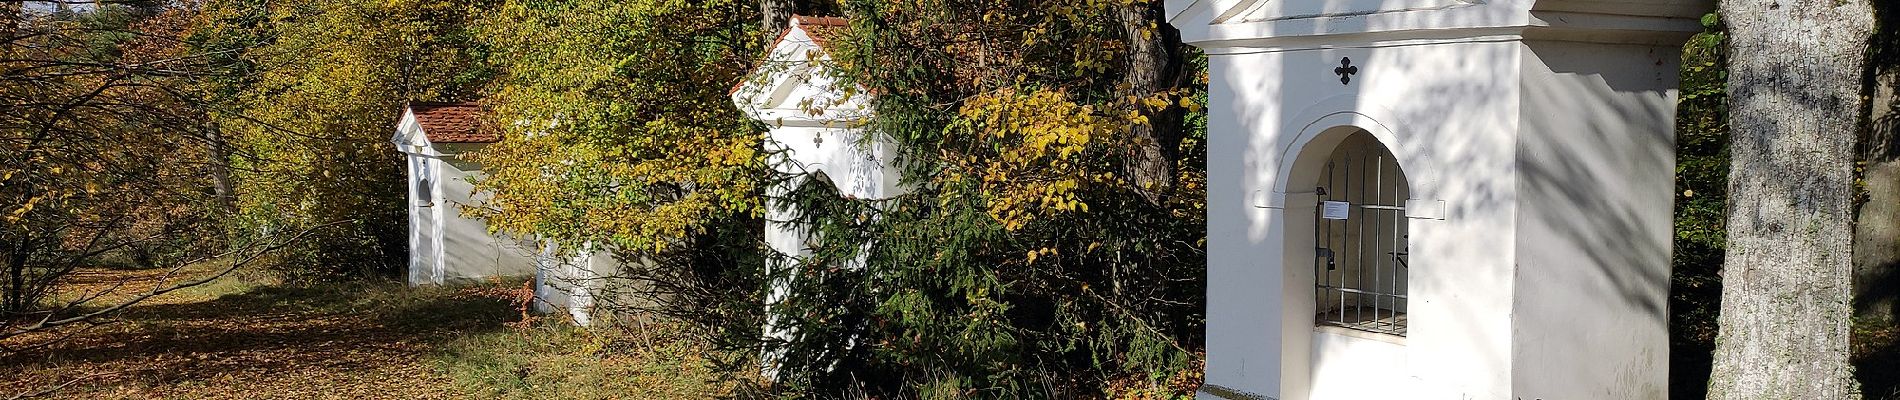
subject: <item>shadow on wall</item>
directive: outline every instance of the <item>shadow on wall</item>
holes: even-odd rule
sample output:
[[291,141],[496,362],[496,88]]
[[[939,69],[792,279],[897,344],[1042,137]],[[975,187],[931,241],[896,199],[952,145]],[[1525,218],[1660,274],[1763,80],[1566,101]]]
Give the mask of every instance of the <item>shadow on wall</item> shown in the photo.
[[[1516,206],[1517,193],[1502,180],[1486,178],[1498,174],[1507,174],[1515,168],[1509,156],[1511,143],[1489,135],[1467,134],[1438,134],[1412,147],[1433,150],[1410,158],[1430,157],[1431,170],[1418,171],[1414,180],[1430,187],[1412,190],[1413,198],[1447,200],[1444,218],[1457,223],[1432,223],[1415,230],[1410,253],[1421,271],[1430,268],[1469,268],[1459,263],[1434,263],[1434,260],[1473,259],[1490,260],[1489,254],[1472,253],[1473,249],[1459,243],[1472,238],[1461,237],[1498,221],[1498,210]],[[1439,78],[1416,86],[1398,99],[1457,99],[1422,107],[1407,107],[1396,112],[1405,132],[1479,132],[1512,123],[1498,120],[1515,115],[1490,115],[1491,110],[1508,107],[1518,82],[1484,77],[1490,68],[1518,69],[1519,65],[1510,48],[1486,47],[1484,52],[1454,58],[1450,65],[1421,65],[1397,67],[1409,69],[1467,71],[1451,75],[1456,79]],[[1510,322],[1490,323],[1501,310],[1476,307],[1467,300],[1442,309],[1441,315],[1458,320],[1436,324],[1442,326],[1485,327],[1460,332],[1456,349],[1478,351],[1463,358],[1490,372],[1512,368],[1512,355],[1497,343],[1509,343]],[[1415,272],[1413,287],[1419,293],[1459,291],[1473,283],[1511,285],[1507,282],[1496,282],[1487,270],[1483,278],[1475,279],[1463,272],[1438,274]],[[1477,398],[1504,398],[1509,392],[1478,394]],[[1454,383],[1467,389],[1487,390],[1492,388],[1466,386],[1473,382],[1468,380]],[[1442,352],[1413,354],[1429,357],[1450,355]],[[1484,268],[1509,268],[1495,263],[1485,263]],[[1429,328],[1432,324],[1418,320],[1413,326]],[[1509,236],[1492,235],[1482,240],[1505,239]],[[1433,231],[1442,233],[1439,238],[1425,237]],[[1510,390],[1508,381],[1497,389]],[[1415,315],[1426,315],[1425,309]]]
[[[1520,196],[1547,206],[1542,214],[1560,241],[1577,246],[1597,269],[1593,280],[1611,285],[1627,307],[1642,311],[1642,318],[1661,319],[1667,316],[1659,291],[1669,278],[1666,270],[1639,268],[1666,261],[1670,250],[1662,246],[1670,233],[1644,222],[1662,219],[1668,199],[1644,199],[1641,193],[1603,193],[1607,191],[1629,190],[1628,186],[1654,187],[1669,178],[1651,169],[1674,165],[1674,138],[1666,132],[1638,127],[1671,126],[1675,116],[1662,113],[1654,104],[1670,100],[1663,94],[1676,79],[1659,79],[1645,71],[1638,73],[1580,73],[1575,71],[1617,71],[1609,65],[1589,65],[1593,59],[1581,57],[1544,57],[1558,75],[1556,82],[1545,82],[1546,87],[1527,90],[1525,102],[1558,109],[1587,110],[1565,119],[1525,118],[1525,132],[1546,132],[1536,140],[1523,140],[1518,155],[1523,166]],[[1587,100],[1606,93],[1592,93],[1591,81],[1601,80],[1616,92],[1656,93],[1653,102],[1641,104],[1612,100]],[[1562,44],[1532,43],[1532,50],[1547,55],[1545,47]]]
[[1598,383],[1629,387],[1624,396],[1663,396],[1666,362],[1652,355],[1667,341],[1668,300],[1675,137],[1667,127],[1674,127],[1676,70],[1655,67],[1675,64],[1676,50],[1639,46],[1585,45],[1567,42],[1531,41],[1526,43],[1522,125],[1515,150],[1517,173],[1517,277],[1513,322],[1518,393],[1581,393],[1594,390],[1592,386],[1564,383],[1554,377],[1587,376]]

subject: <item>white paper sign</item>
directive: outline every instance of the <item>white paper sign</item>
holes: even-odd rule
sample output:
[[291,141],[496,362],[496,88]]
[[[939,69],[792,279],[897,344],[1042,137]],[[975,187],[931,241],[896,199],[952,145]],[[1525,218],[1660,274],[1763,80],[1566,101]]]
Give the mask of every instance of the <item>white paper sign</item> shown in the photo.
[[1346,220],[1349,216],[1351,204],[1347,202],[1335,201],[1324,201],[1322,204],[1322,218],[1330,220]]

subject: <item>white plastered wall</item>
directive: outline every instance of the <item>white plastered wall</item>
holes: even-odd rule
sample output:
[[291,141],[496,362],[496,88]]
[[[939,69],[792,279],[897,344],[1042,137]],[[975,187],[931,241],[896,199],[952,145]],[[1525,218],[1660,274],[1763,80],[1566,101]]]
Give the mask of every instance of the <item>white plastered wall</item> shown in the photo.
[[564,313],[580,326],[592,326],[616,307],[623,307],[636,300],[630,291],[636,283],[621,274],[622,263],[610,250],[591,245],[575,246],[568,250],[552,243],[545,243],[536,257],[535,282],[536,310],[543,313]]
[[407,280],[410,286],[418,286],[436,282],[440,246],[437,242],[435,208],[431,199],[435,191],[433,167],[435,159],[418,154],[405,152],[407,184],[408,190],[405,205],[408,215],[409,229],[408,233],[409,245]]
[[1604,399],[1667,399],[1668,313],[1675,157],[1674,129],[1680,47],[1641,45],[1609,45],[1533,40],[1523,43],[1523,129],[1517,148],[1520,202],[1515,245],[1518,254],[1513,327],[1514,395],[1525,398]]
[[[1508,395],[1511,248],[1477,244],[1510,242],[1516,192],[1510,163],[1517,123],[1516,46],[1508,40],[1384,47],[1229,53],[1210,56],[1210,86],[1208,383],[1230,389],[1284,399],[1307,399],[1314,394],[1351,398],[1362,394],[1344,388],[1377,389],[1419,398],[1495,398]],[[1289,182],[1313,182],[1337,143],[1358,129],[1368,132],[1394,153],[1410,181],[1410,304],[1411,326],[1402,354],[1394,355],[1389,342],[1367,342],[1344,336],[1316,336],[1313,320],[1314,189]],[[1364,374],[1342,377],[1312,374],[1315,361],[1330,361],[1327,365],[1353,365],[1360,356],[1404,363],[1387,369],[1373,387]],[[1362,71],[1344,85],[1332,72],[1347,57]]]

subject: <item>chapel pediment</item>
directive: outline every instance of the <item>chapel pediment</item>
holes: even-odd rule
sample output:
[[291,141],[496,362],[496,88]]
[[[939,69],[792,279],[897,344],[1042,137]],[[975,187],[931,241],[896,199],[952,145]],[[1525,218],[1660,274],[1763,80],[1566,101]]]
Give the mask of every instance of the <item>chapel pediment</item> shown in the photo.
[[839,79],[832,67],[829,46],[845,27],[846,22],[842,18],[793,16],[789,27],[773,45],[758,68],[731,90],[732,99],[741,110],[754,118],[775,125],[818,126],[848,126],[862,121],[869,109],[868,96],[862,88]]

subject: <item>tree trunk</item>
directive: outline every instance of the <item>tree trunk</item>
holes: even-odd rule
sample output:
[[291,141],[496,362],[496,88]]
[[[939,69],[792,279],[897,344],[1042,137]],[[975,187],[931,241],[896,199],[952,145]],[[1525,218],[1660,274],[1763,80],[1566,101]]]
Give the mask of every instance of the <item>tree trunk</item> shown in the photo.
[[1728,247],[1724,269],[1720,324],[1709,399],[1853,399],[1859,396],[1848,359],[1852,287],[1851,248],[1853,192],[1853,162],[1866,47],[1874,25],[1868,0],[1724,0],[1721,13],[1728,26],[1731,44],[1729,79],[1732,134]]
[[24,297],[26,283],[24,272],[31,244],[23,236],[6,241],[13,246],[4,250],[7,251],[6,263],[8,271],[8,282],[5,300],[5,309],[0,311],[0,319],[9,318],[24,312],[26,308]]
[[208,147],[208,155],[210,159],[208,164],[209,174],[212,180],[214,195],[220,203],[221,210],[229,215],[237,213],[236,194],[233,185],[230,167],[231,155],[229,144],[221,131],[222,127],[212,124],[206,128],[205,135]]
[[759,0],[762,17],[762,27],[768,38],[775,38],[788,27],[796,6],[796,0]]
[[[1154,0],[1122,5],[1117,15],[1129,46],[1123,82],[1128,91],[1125,96],[1132,99],[1145,99],[1178,85],[1183,67],[1174,52],[1181,50],[1178,32],[1162,20],[1162,1]],[[1175,146],[1180,139],[1180,111],[1177,107],[1149,108],[1139,100],[1130,105],[1149,120],[1144,124],[1131,124],[1129,133],[1134,142],[1128,152],[1125,171],[1138,192],[1152,204],[1161,204],[1161,196],[1174,185]]]

